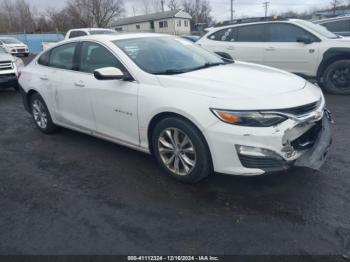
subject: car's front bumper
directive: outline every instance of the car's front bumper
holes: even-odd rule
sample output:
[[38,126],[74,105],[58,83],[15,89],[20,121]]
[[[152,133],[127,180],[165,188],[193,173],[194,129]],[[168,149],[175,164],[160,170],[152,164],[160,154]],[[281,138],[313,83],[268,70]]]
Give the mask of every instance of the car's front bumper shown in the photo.
[[[206,133],[213,160],[214,170],[219,173],[235,175],[244,175],[248,176],[259,175],[267,173],[286,170],[294,166],[306,167],[314,169],[319,169],[325,162],[332,140],[330,122],[328,115],[322,109],[303,119],[290,119],[279,125],[274,127],[264,128],[258,128],[235,126],[230,125],[220,122],[209,128]],[[254,149],[268,153],[264,154],[254,152]],[[251,148],[252,154],[248,153]],[[245,148],[249,149],[244,152]],[[243,151],[239,150],[243,147]]]
[[0,74],[0,88],[3,88],[14,87],[18,85],[18,79],[16,73],[8,73],[4,74]]

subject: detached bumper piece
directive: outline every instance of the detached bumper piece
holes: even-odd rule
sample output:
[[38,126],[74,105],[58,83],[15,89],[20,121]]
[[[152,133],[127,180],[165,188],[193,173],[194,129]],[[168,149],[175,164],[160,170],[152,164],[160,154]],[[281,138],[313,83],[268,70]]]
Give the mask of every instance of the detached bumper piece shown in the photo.
[[326,113],[327,117],[323,117],[322,124],[322,128],[320,133],[315,142],[314,146],[295,162],[295,166],[311,168],[312,169],[319,170],[325,162],[329,152],[332,143],[331,130],[331,121]]
[[266,149],[255,148],[242,146],[236,146],[239,158],[243,167],[251,169],[261,169],[267,173],[287,170],[293,166],[304,167],[312,169],[319,170],[326,160],[332,142],[331,133],[331,119],[324,117],[321,121],[317,122],[312,128],[291,143],[291,144],[295,151],[305,152],[300,158],[294,161],[286,161],[281,156],[274,152]]

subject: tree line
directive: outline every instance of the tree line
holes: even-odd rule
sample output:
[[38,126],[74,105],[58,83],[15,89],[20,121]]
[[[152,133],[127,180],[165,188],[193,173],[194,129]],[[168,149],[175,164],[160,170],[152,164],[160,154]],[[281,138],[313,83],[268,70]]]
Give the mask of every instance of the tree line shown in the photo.
[[[39,10],[27,0],[0,0],[0,33],[32,33],[59,32],[63,33],[73,28],[81,28],[98,27],[105,28],[111,25],[116,19],[127,16],[126,7],[124,0],[68,0],[65,6],[61,9],[49,8],[45,10]],[[193,23],[203,23],[210,24],[212,20],[209,0],[133,0],[132,11],[136,15],[168,10],[178,9],[182,8],[193,16]]]
[[[32,5],[30,0],[0,0],[0,33],[33,33],[56,32],[63,33],[72,28],[91,27],[100,27],[104,28],[110,26],[116,19],[130,15],[138,15],[177,9],[183,9],[192,16],[192,29],[197,24],[213,24],[215,21],[211,14],[211,10],[210,0],[67,0],[66,5],[60,9],[51,8],[44,10],[38,10],[36,6]],[[312,13],[309,9],[301,13],[291,12],[286,12],[275,15],[282,15],[290,17],[302,18],[306,19],[310,17]],[[331,0],[330,5],[331,10],[349,7],[350,0]]]

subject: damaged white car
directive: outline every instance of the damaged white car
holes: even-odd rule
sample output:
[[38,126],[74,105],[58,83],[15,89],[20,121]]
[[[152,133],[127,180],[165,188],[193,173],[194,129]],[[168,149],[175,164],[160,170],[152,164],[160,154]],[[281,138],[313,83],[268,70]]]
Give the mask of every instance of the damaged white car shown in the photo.
[[182,182],[195,183],[215,172],[233,175],[260,175],[275,171],[285,170],[293,166],[303,166],[319,169],[325,161],[331,143],[330,114],[326,109],[325,99],[319,88],[299,77],[283,71],[259,65],[225,60],[185,40],[176,37],[153,34],[121,34],[106,36],[90,36],[63,42],[40,55],[24,69],[20,78],[25,107],[31,113],[38,128],[45,133],[53,133],[61,126],[76,130],[142,151],[153,154],[166,173]]

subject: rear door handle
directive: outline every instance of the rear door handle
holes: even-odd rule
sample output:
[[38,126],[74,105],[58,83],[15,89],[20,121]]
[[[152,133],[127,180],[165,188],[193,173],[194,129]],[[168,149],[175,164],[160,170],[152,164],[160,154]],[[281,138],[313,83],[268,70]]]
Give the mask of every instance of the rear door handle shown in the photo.
[[46,76],[41,76],[40,79],[44,81],[46,81],[50,79],[45,75]]
[[274,47],[269,47],[264,50],[268,51],[276,51],[276,48]]
[[235,50],[235,48],[231,46],[227,47],[227,50]]
[[85,87],[85,84],[82,82],[76,82],[74,83],[76,87]]

